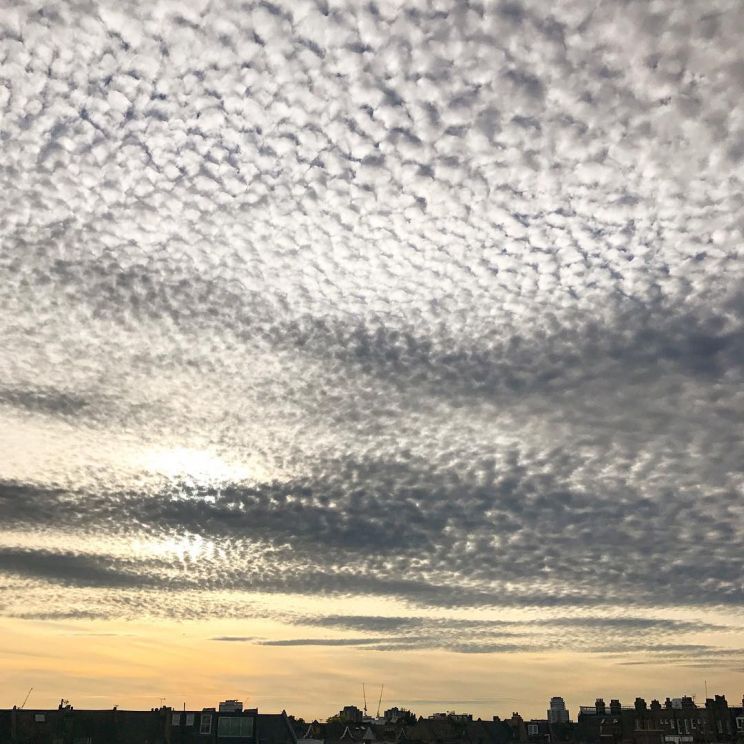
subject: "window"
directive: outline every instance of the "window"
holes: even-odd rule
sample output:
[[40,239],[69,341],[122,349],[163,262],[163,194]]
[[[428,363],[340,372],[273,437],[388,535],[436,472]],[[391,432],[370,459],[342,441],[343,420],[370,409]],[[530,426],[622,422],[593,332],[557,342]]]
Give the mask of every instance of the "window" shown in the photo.
[[187,713],[186,716],[186,720],[185,725],[188,726],[193,726],[194,724],[195,717],[194,713]]
[[719,719],[717,722],[717,725],[718,733],[723,733],[723,728],[722,723]]
[[253,737],[253,717],[247,716],[220,716],[218,720],[218,737]]
[[172,721],[171,725],[175,727],[180,726],[181,718],[181,714],[179,713],[173,713],[172,716]]
[[537,735],[539,732],[539,728],[538,724],[528,724],[527,729],[528,735]]
[[200,734],[211,734],[212,715],[208,713],[206,714],[203,713],[201,716],[200,727]]
[[38,723],[43,723],[46,721],[46,717],[44,713],[35,713],[34,716],[34,721]]
[[736,722],[737,730],[740,731],[744,731],[744,717],[737,717]]

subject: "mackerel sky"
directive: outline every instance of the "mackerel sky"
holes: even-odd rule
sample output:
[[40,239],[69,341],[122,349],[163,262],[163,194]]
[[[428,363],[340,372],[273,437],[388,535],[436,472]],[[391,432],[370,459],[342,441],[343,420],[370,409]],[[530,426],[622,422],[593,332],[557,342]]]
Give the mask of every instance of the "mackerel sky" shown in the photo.
[[[427,673],[452,663],[474,674],[467,707],[492,708],[493,679],[474,670],[569,657],[603,673],[585,688],[591,703],[606,679],[655,691],[671,668],[678,679],[714,678],[734,693],[744,678],[744,476],[744,65],[741,52],[744,5],[738,0],[364,1],[45,2],[6,4],[0,16],[0,622],[16,641],[0,647],[0,658],[12,671],[0,703],[48,675],[60,637],[156,640],[159,627],[181,627],[196,647],[263,661],[259,676],[233,684],[260,699],[262,686],[277,685],[269,706],[285,708],[271,653],[331,674],[350,658],[362,674]],[[136,683],[114,678],[104,662],[67,680],[83,701],[94,687],[136,702]],[[314,710],[333,713],[359,681],[353,674],[330,683]],[[173,671],[157,654],[147,663],[151,689]],[[536,683],[522,692],[529,700],[547,693]],[[459,702],[440,691],[430,705]]]

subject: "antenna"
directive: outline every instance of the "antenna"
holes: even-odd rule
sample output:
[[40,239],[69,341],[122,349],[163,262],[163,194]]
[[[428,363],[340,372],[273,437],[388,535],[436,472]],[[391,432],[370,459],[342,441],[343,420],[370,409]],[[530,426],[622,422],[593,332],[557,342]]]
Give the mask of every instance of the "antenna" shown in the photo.
[[384,688],[384,684],[382,684],[381,687],[376,716],[378,719],[380,716],[380,710],[383,693]]
[[362,683],[363,691],[364,708],[363,708],[365,716],[366,718],[367,714],[367,707],[366,694],[366,690],[365,683]]
[[34,688],[32,687],[31,687],[28,692],[24,699],[23,703],[21,704],[20,709],[24,708],[30,696],[30,695]]
[[707,680],[704,680],[705,686],[705,691],[706,701],[708,697],[708,693]]

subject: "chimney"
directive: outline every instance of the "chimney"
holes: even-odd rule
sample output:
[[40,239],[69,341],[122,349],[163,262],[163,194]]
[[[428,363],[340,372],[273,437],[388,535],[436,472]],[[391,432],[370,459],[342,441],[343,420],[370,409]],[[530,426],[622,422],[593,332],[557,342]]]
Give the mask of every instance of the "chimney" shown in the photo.
[[597,715],[606,715],[606,706],[604,700],[601,698],[597,698],[595,702],[595,709]]
[[612,699],[610,702],[610,711],[611,715],[615,716],[619,716],[621,713],[621,702],[617,699]]

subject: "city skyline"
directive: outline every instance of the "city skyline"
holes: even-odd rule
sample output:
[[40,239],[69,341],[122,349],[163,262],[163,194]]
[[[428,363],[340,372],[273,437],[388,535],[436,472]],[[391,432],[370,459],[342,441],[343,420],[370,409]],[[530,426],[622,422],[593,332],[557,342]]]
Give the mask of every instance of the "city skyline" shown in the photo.
[[[549,707],[543,716],[522,715],[519,710],[501,711],[482,716],[466,706],[477,706],[498,701],[445,699],[437,700],[414,698],[383,702],[383,695],[375,696],[375,686],[362,683],[361,699],[357,703],[348,702],[339,710],[327,715],[302,715],[281,705],[281,714],[299,722],[341,723],[362,725],[388,723],[410,725],[420,719],[466,721],[522,719],[525,723],[538,720],[550,724],[576,723],[582,716],[598,714],[610,716],[613,712],[638,710],[639,701],[645,711],[661,710],[684,711],[689,704],[702,711],[713,701],[724,700],[737,711],[744,708],[744,695],[738,700],[727,700],[728,696],[717,691],[703,696],[685,694],[675,697],[659,695],[649,700],[637,694],[632,701],[601,697],[575,705],[574,714],[562,696],[553,696],[545,701]],[[228,713],[238,712],[253,716],[257,713],[275,715],[280,708],[268,710],[258,707],[254,701],[232,698],[222,700],[218,703],[213,700],[204,705],[189,705],[184,701],[177,705],[162,696],[149,696],[158,703],[149,710],[170,710],[176,712],[218,711]],[[63,697],[56,706],[33,705],[30,699],[34,689],[30,688],[21,703],[13,705],[13,709],[32,711],[75,709],[82,710]],[[420,713],[402,703],[422,705],[427,711]],[[541,706],[537,700],[530,703],[530,709]],[[453,702],[464,707],[456,710],[450,707]],[[127,707],[114,704],[113,709],[127,710]],[[88,708],[92,710],[107,710],[104,706]],[[500,701],[515,703],[515,699],[504,698]],[[706,689],[708,681],[702,681]]]
[[724,696],[715,694],[699,705],[690,697],[649,701],[637,696],[631,706],[623,706],[619,700],[611,699],[608,705],[599,697],[592,706],[581,706],[576,721],[567,720],[563,698],[551,697],[548,719],[526,719],[515,712],[503,719],[497,716],[484,720],[469,714],[442,712],[424,718],[395,707],[371,717],[355,706],[347,706],[325,722],[307,721],[286,713],[263,713],[256,708],[246,708],[241,700],[229,699],[202,709],[175,709],[164,704],[147,710],[123,710],[117,706],[107,710],[87,710],[76,708],[63,698],[56,709],[32,710],[22,706],[0,710],[0,740],[14,744],[102,744],[141,744],[148,741],[157,744],[204,744],[228,740],[239,744],[340,744],[408,741],[417,744],[509,744],[516,742],[523,744],[690,744],[739,744],[744,736],[744,705],[730,705]]
[[309,711],[342,705],[362,682],[384,684],[392,699],[469,700],[541,701],[560,694],[574,710],[600,687],[612,698],[698,693],[700,680],[737,700],[744,685],[744,72],[740,55],[744,5],[736,0],[562,0],[548,5],[538,0],[131,0],[13,0],[0,13],[0,663],[0,702],[12,706],[33,686],[37,700],[129,705],[152,695],[201,703],[229,697]]

